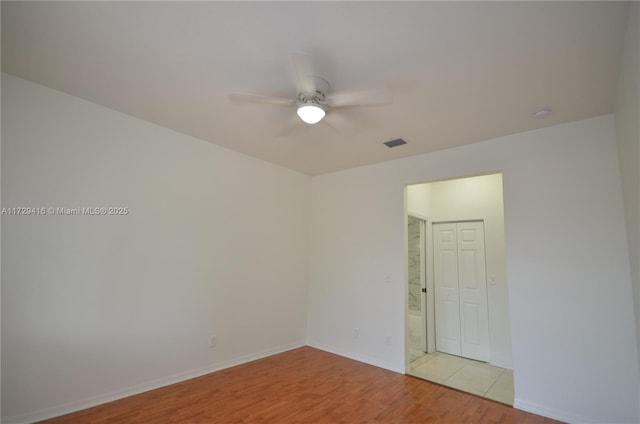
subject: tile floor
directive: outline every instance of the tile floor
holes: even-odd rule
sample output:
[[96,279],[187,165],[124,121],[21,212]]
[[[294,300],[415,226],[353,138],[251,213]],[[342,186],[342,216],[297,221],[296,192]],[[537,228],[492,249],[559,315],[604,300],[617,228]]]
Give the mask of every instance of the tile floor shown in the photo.
[[501,368],[477,361],[459,357],[440,352],[425,354],[421,357],[414,360],[410,363],[408,374],[444,385],[513,406],[514,397],[513,380],[513,374],[512,370]]

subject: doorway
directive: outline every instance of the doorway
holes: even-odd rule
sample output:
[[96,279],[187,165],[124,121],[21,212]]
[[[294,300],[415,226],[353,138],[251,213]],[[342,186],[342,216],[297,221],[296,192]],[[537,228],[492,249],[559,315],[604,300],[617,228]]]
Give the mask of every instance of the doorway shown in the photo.
[[[407,374],[506,403],[513,404],[513,382],[504,236],[504,217],[501,173],[483,176],[411,185],[406,188],[407,235],[406,256],[407,262],[406,327],[406,366]],[[421,299],[415,298],[418,285],[415,274],[409,272],[410,260],[416,261],[415,247],[410,246],[410,241],[420,244],[425,259],[420,267],[424,280],[424,287],[420,286]],[[420,326],[416,319],[424,323],[424,339],[415,336]],[[422,219],[424,232],[416,231],[417,224],[415,218]],[[411,230],[420,236],[408,237]]]

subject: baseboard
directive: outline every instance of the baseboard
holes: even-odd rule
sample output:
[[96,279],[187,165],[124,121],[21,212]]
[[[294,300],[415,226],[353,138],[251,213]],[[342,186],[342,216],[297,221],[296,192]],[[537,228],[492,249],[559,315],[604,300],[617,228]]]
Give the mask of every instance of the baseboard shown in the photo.
[[11,417],[1,420],[6,424],[22,424],[31,423],[56,417],[96,406],[177,383],[256,360],[305,346],[305,342],[301,341],[264,350],[245,355],[226,361],[217,362],[205,367],[146,382],[119,390],[53,407]]
[[511,362],[507,361],[502,362],[499,358],[497,361],[492,359],[488,362],[490,366],[491,365],[494,366],[511,370],[513,370],[513,366]]
[[583,424],[596,424],[600,422],[592,419],[576,415],[568,412],[551,409],[535,403],[521,400],[516,398],[513,407],[521,410],[568,423]]
[[405,371],[404,367],[398,367],[391,363],[374,358],[338,348],[313,341],[314,340],[308,340],[307,345],[311,347],[331,353],[351,359],[374,366],[385,369],[405,375]]

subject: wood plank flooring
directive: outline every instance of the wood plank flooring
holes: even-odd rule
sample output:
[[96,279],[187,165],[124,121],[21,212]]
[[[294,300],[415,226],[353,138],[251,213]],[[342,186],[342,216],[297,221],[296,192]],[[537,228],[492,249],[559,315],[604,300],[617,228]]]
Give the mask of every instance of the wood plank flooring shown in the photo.
[[92,408],[46,421],[47,424],[77,423],[253,423],[386,423],[503,423],[546,424],[558,422],[412,377],[399,374],[308,347],[304,347],[270,357]]

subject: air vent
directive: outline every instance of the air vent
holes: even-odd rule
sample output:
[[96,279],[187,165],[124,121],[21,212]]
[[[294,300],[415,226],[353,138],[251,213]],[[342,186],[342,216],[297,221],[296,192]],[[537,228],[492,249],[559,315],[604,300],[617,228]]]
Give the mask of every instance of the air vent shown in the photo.
[[400,138],[396,138],[398,139],[391,140],[384,143],[387,147],[391,148],[406,144],[408,143],[404,140]]

